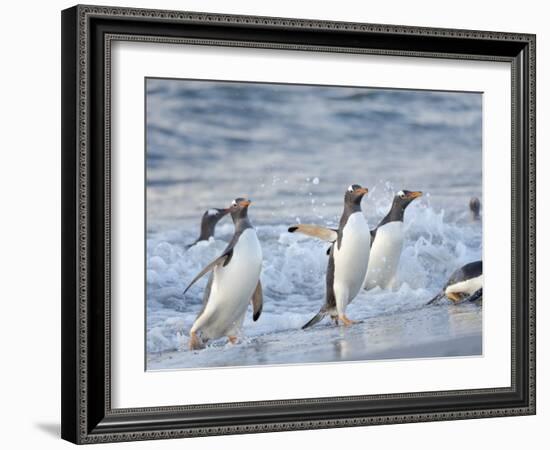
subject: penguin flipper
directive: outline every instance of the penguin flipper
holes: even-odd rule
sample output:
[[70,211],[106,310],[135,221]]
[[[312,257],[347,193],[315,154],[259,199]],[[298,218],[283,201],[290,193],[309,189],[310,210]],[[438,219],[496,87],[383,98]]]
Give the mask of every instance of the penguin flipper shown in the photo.
[[316,225],[308,224],[298,224],[292,226],[288,228],[288,231],[292,233],[297,232],[329,242],[334,242],[338,239],[338,235],[337,230],[332,229]]
[[302,327],[303,331],[304,330],[318,323],[319,322],[326,316],[327,312],[325,308],[322,308],[313,318],[304,325]]
[[442,291],[439,293],[429,301],[425,304],[427,305],[425,306],[430,305],[438,301],[445,296],[445,293]]
[[261,314],[263,306],[263,294],[262,290],[261,281],[259,280],[255,290],[252,297],[251,301],[253,308],[253,321],[257,321]]
[[224,266],[228,264],[231,258],[233,252],[232,248],[226,252],[207,265],[189,284],[184,291],[183,294],[185,294],[193,284],[201,278],[207,273],[214,269],[214,267],[220,265],[224,265]]
[[471,295],[465,299],[465,301],[472,302],[478,301],[482,301],[483,293],[483,288],[481,288],[479,289]]

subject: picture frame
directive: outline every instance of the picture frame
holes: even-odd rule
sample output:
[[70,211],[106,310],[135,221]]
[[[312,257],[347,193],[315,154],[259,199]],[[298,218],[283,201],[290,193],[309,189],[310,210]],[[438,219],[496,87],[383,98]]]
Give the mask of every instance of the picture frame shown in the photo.
[[[79,5],[62,11],[62,438],[78,444],[356,426],[535,414],[535,35],[526,34],[264,17]],[[117,41],[151,42],[160,46],[185,42],[192,45],[287,50],[444,59],[456,61],[498,61],[510,64],[511,70],[511,240],[511,386],[496,386],[487,388],[348,396],[336,392],[330,397],[302,398],[127,408],[112,408],[112,375],[111,334],[116,324],[111,322],[112,303],[111,292],[111,183],[114,175],[111,171],[111,44]]]

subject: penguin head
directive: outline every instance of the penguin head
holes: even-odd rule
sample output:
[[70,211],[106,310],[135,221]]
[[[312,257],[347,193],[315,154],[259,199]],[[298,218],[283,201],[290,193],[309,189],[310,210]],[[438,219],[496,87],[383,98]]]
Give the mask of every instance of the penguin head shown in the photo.
[[415,199],[422,196],[422,191],[416,191],[400,190],[395,196],[393,202],[392,208],[399,208],[403,210]]
[[212,208],[207,210],[206,210],[204,214],[203,215],[202,220],[207,222],[208,223],[216,224],[223,217],[230,212],[230,208],[219,209],[221,208]]
[[212,208],[205,211],[201,219],[201,232],[198,240],[207,240],[211,237],[213,237],[215,232],[215,228],[217,224],[224,216],[230,212],[229,209]]
[[472,214],[472,218],[477,221],[480,217],[480,201],[477,197],[473,197],[470,199],[469,206],[470,210]]
[[246,218],[249,205],[251,204],[251,200],[244,198],[235,198],[231,203],[228,209],[231,214],[232,218],[234,222],[241,218]]
[[354,204],[359,205],[364,195],[368,193],[368,189],[361,186],[357,184],[353,184],[348,187],[346,191],[344,200],[346,204],[350,204],[350,205]]

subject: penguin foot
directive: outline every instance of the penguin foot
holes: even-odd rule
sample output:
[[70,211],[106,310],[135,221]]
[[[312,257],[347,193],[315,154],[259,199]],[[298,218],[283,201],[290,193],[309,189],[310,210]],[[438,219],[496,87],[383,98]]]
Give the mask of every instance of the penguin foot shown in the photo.
[[459,294],[450,292],[446,295],[453,303],[457,303],[461,301],[462,299],[462,298]]
[[357,322],[350,319],[344,314],[343,314],[338,317],[346,327],[349,326],[356,324]]
[[191,332],[190,335],[190,341],[189,346],[190,350],[199,350],[205,347],[204,346],[204,345],[200,338],[197,334],[196,332]]
[[331,316],[331,319],[337,327],[338,323],[339,325],[339,320],[338,316]]
[[237,336],[227,336],[228,340],[231,344],[235,344],[239,341],[238,340]]

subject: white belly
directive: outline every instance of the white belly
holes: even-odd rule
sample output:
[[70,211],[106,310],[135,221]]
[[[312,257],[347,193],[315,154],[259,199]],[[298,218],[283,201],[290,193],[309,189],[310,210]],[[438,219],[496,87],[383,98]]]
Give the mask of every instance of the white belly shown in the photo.
[[232,258],[227,266],[218,266],[214,267],[213,280],[210,295],[205,309],[195,322],[191,331],[199,331],[202,338],[211,339],[216,339],[224,336],[236,334],[240,328],[252,296],[259,280],[262,263],[262,252],[260,244],[254,229],[247,229],[241,235],[233,250]]
[[365,289],[371,289],[377,286],[386,289],[392,286],[398,267],[404,241],[403,222],[399,221],[394,221],[383,225],[377,231],[371,250],[365,284]]
[[481,288],[483,283],[483,275],[467,280],[456,283],[448,286],[445,291],[446,295],[455,293],[458,294],[464,294],[471,295]]
[[342,233],[341,245],[339,250],[336,242],[334,245],[334,291],[338,313],[343,314],[347,305],[352,301],[362,287],[369,261],[370,247],[370,231],[365,218],[361,212],[357,212],[350,215]]

